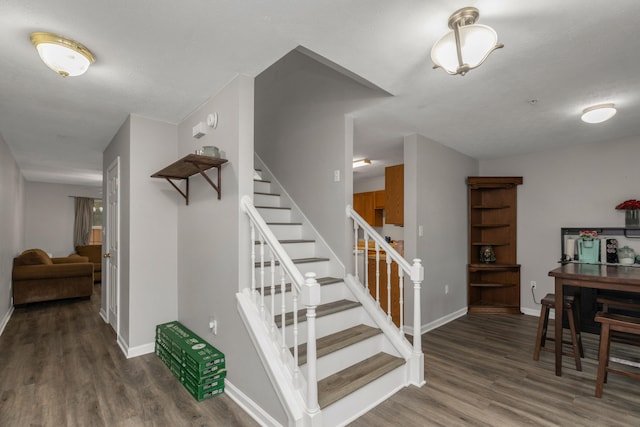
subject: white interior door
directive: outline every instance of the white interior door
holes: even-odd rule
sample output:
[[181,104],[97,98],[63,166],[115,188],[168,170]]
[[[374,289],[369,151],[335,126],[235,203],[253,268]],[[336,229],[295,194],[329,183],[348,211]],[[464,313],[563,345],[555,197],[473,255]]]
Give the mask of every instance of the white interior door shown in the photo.
[[111,165],[107,172],[107,192],[106,241],[107,253],[105,254],[107,275],[106,280],[107,286],[106,299],[107,297],[108,319],[109,323],[119,336],[119,306],[120,300],[119,289],[120,291],[118,270],[119,262],[119,185],[119,156]]

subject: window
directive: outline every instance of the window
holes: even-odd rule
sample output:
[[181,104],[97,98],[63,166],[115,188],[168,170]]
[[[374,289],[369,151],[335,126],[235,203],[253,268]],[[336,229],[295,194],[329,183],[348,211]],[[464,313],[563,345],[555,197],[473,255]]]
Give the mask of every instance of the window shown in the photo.
[[102,244],[102,236],[103,214],[103,207],[102,200],[96,199],[93,206],[92,229],[90,240],[90,244]]

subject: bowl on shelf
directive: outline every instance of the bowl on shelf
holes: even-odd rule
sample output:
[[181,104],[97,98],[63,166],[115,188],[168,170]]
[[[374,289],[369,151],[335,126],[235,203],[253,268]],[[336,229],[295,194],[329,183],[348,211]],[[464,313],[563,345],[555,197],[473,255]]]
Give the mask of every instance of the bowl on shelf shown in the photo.
[[635,263],[635,253],[633,249],[628,246],[624,246],[624,247],[618,249],[618,255],[619,263],[625,265],[631,265]]

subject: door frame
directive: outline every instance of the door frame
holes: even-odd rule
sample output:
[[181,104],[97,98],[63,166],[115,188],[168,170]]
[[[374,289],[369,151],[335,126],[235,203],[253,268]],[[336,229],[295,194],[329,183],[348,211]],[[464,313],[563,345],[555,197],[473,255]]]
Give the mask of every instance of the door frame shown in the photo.
[[[105,253],[110,253],[112,234],[110,228],[114,226],[114,219],[115,219],[115,237],[117,248],[115,261],[117,274],[115,278],[112,278],[111,262],[111,258],[105,258],[106,267],[102,270],[106,272],[106,291],[103,292],[104,296],[106,316],[106,322],[112,326],[115,320],[115,331],[118,339],[120,339],[120,248],[118,243],[121,241],[120,231],[121,205],[120,188],[119,184],[120,178],[120,158],[118,155],[107,169],[106,202],[105,241]],[[109,184],[110,172],[115,169],[116,180],[116,207],[115,218],[112,218],[110,206],[111,202],[110,183]],[[115,319],[110,309],[113,300],[116,304],[116,310]],[[111,292],[112,287],[111,284],[111,279],[115,280],[115,292]]]

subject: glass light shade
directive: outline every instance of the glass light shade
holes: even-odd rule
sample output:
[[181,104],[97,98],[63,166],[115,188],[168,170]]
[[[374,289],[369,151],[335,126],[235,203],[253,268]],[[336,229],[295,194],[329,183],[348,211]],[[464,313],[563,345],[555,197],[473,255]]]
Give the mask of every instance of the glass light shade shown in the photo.
[[600,123],[610,119],[615,115],[617,111],[615,108],[614,104],[600,104],[583,110],[583,114],[581,118],[585,123],[595,124]]
[[69,76],[78,76],[84,74],[90,65],[95,59],[91,52],[85,47],[79,43],[50,33],[32,33],[31,38],[32,42],[35,46],[42,61],[52,70],[64,77]]
[[351,167],[356,168],[366,166],[371,164],[371,160],[367,159],[361,159],[359,160],[353,161],[353,166]]
[[457,74],[460,66],[466,64],[469,70],[477,67],[482,64],[491,52],[498,47],[497,42],[497,33],[489,26],[478,24],[459,26],[460,47],[463,64],[459,64],[457,54],[454,29],[450,31],[437,41],[432,48],[431,55],[432,61],[437,65],[441,67],[449,74]]

